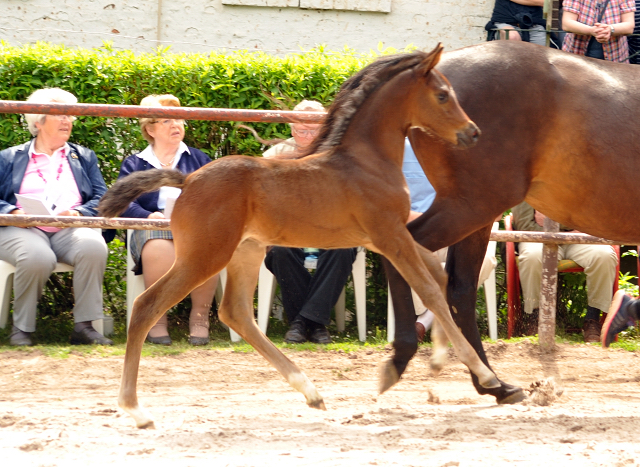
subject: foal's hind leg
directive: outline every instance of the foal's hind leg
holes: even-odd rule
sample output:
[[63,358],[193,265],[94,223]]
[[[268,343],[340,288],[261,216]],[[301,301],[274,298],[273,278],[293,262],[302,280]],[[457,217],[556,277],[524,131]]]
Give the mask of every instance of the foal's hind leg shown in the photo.
[[155,323],[166,311],[179,302],[195,288],[222,269],[224,262],[219,262],[218,267],[202,257],[200,261],[195,261],[188,264],[178,259],[167,273],[135,300],[128,334],[123,373],[118,402],[119,406],[133,417],[138,428],[154,428],[154,423],[150,415],[139,404],[137,396],[137,380],[142,347],[147,333]]
[[[430,366],[434,375],[437,376],[446,363],[448,354],[448,339],[444,330],[437,317],[432,324],[431,334],[431,338],[433,346],[433,352],[430,361]],[[440,261],[434,253],[423,247],[416,242],[415,245],[420,256],[431,274],[440,287],[444,297],[446,297],[447,289],[447,274],[443,269]]]
[[388,234],[383,238],[377,238],[374,242],[375,247],[389,259],[420,297],[425,305],[434,312],[452,343],[461,361],[468,366],[472,373],[476,374],[482,387],[497,387],[499,383],[494,373],[482,363],[477,354],[463,336],[453,321],[441,289],[429,272],[417,250],[414,242],[407,230],[393,229],[380,229]]
[[308,405],[314,408],[325,409],[324,401],[313,384],[299,368],[278,350],[260,330],[255,321],[253,311],[253,298],[261,263],[264,258],[264,248],[252,240],[245,240],[236,250],[230,262],[227,266],[227,281],[221,306],[218,312],[220,319],[234,330],[250,344],[280,372],[292,387],[302,393],[305,397]]

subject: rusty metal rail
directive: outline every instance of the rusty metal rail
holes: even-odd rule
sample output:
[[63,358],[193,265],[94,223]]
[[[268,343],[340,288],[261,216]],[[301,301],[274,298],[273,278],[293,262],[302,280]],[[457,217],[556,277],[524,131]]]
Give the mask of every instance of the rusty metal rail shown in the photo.
[[189,120],[227,121],[289,123],[321,123],[326,113],[316,112],[281,111],[265,110],[177,107],[145,107],[134,105],[88,104],[67,104],[59,103],[41,104],[18,101],[0,100],[0,113],[23,113],[86,116],[136,118],[144,117],[155,118],[171,118]]
[[[89,217],[18,215],[5,214],[0,216],[0,226],[14,226],[23,227],[46,226],[65,228],[79,227],[148,230],[170,230],[170,221],[165,219],[115,218]],[[625,242],[609,240],[581,233],[561,233],[522,231],[492,231],[489,240],[503,242],[536,242],[552,244],[592,244],[627,245],[636,243],[629,241]]]

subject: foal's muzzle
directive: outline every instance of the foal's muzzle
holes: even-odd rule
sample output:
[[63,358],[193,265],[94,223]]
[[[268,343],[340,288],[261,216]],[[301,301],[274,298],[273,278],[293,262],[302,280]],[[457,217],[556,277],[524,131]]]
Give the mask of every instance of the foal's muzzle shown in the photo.
[[459,147],[468,148],[474,146],[477,142],[481,132],[475,123],[469,122],[465,129],[457,132],[457,143]]

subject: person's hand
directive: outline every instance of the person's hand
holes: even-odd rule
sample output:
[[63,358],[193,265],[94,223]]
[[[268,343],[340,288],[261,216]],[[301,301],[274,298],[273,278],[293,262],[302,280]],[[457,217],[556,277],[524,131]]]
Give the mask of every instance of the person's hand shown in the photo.
[[596,23],[594,26],[593,35],[599,43],[603,43],[607,42],[611,40],[611,29],[609,25],[601,23]]
[[407,222],[408,223],[416,219],[421,216],[422,213],[415,211],[410,211]]
[[149,213],[148,219],[165,219],[164,213],[157,211],[150,214]]
[[544,227],[544,220],[546,217],[545,215],[538,211],[535,211],[534,215],[534,219],[535,221],[539,226]]
[[10,212],[9,214],[16,215],[25,215],[25,212],[21,209],[17,208]]
[[74,216],[76,217],[81,216],[80,212],[76,210],[67,210],[58,213],[57,216]]

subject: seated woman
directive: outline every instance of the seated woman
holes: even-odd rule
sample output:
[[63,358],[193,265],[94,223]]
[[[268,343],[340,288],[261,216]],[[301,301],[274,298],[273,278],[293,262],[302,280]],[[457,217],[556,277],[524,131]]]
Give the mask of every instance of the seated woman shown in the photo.
[[[73,311],[75,324],[71,337],[71,344],[96,344],[111,345],[112,341],[106,338],[93,329],[91,322],[103,318],[102,284],[108,253],[107,247],[100,231],[88,228],[70,228],[62,229],[51,227],[24,228],[8,226],[0,228],[0,259],[15,265],[13,326],[9,344],[19,346],[33,345],[31,334],[36,330],[37,304],[45,284],[59,261],[74,266],[73,285],[75,304]],[[96,154],[87,148],[68,142],[75,117],[60,115],[25,114],[28,129],[35,138],[27,143],[0,151],[0,214],[25,214],[15,194],[23,195],[40,200],[54,213],[61,216],[96,216],[98,201],[106,191],[106,186],[98,167]],[[76,103],[77,99],[73,94],[58,88],[36,90],[26,101],[34,103]]]
[[[177,169],[184,173],[193,172],[211,161],[207,155],[197,149],[187,146],[183,141],[185,120],[142,118],[139,121],[143,136],[150,144],[140,153],[129,156],[123,161],[118,178],[124,177],[133,172],[154,169]],[[130,251],[136,264],[135,273],[143,275],[145,288],[149,287],[168,271],[174,262],[175,254],[171,231],[136,230],[131,237]],[[193,345],[206,345],[209,341],[209,313],[218,279],[218,274],[191,292],[192,305],[189,322],[190,335],[189,342]],[[180,188],[164,187],[158,191],[145,194],[136,199],[121,216],[135,218],[163,219],[165,206],[180,195]],[[171,345],[167,327],[167,316],[165,313],[150,331],[147,340],[153,344]],[[169,106],[180,107],[180,101],[173,95],[150,95],[143,99],[139,105],[148,107]]]

